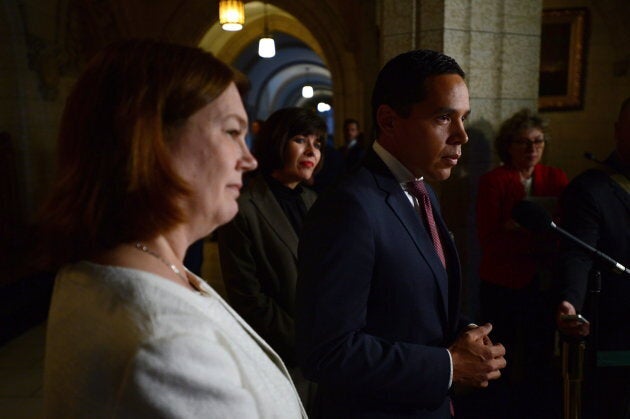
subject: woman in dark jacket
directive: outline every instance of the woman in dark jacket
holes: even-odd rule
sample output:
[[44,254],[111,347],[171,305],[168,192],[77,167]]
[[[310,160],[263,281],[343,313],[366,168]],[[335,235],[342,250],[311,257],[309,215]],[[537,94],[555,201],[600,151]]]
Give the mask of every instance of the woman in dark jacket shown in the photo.
[[300,185],[309,180],[322,164],[322,151],[327,130],[325,122],[314,113],[303,108],[285,108],[275,112],[266,120],[254,144],[254,154],[259,162],[259,167],[242,191],[239,200],[239,212],[234,220],[220,229],[218,233],[219,252],[223,278],[230,303],[271,346],[287,364],[305,404],[311,396],[308,388],[312,385],[302,378],[296,366],[294,351],[294,305],[297,276],[297,255],[298,239],[304,216],[316,198],[316,193]]

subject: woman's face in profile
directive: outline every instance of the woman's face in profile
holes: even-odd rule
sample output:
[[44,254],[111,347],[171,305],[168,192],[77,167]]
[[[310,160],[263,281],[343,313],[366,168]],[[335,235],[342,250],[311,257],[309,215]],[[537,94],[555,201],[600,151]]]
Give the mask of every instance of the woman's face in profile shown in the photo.
[[247,129],[247,116],[236,86],[232,83],[219,97],[189,117],[184,125],[177,134],[172,144],[172,152],[175,169],[192,188],[192,196],[183,202],[187,223],[192,224],[193,231],[199,230],[201,234],[206,235],[217,227],[230,221],[236,214],[238,210],[237,200],[242,186],[242,176],[244,172],[255,169],[257,163],[245,144],[245,136]]
[[274,171],[272,176],[277,179],[286,186],[293,188],[299,183],[310,179],[321,158],[321,150],[323,146],[321,139],[316,135],[301,135],[303,134],[292,137],[287,141],[284,152],[284,168]]
[[517,134],[509,145],[508,152],[510,154],[512,166],[519,170],[524,170],[532,168],[539,163],[543,155],[545,143],[544,138],[544,133],[538,128],[532,128],[521,131],[518,135]]

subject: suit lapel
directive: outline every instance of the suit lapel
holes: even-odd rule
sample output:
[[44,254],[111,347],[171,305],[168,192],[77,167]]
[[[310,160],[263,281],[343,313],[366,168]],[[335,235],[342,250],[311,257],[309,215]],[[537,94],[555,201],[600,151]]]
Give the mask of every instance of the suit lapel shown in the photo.
[[[376,184],[385,194],[386,205],[392,210],[414,242],[418,251],[432,271],[440,293],[446,319],[448,319],[448,275],[435,251],[432,240],[426,228],[419,215],[413,207],[397,181],[386,166],[373,151],[366,158],[365,165],[372,171]],[[444,222],[438,214],[434,214],[440,230],[440,234],[444,235],[445,227]],[[437,208],[432,198],[433,207]],[[446,255],[451,255],[450,248]],[[448,262],[453,258],[447,258]]]
[[[611,175],[610,178],[614,195],[619,199],[630,213],[630,192],[626,191],[620,182],[622,182],[622,175],[618,174],[614,175]],[[615,180],[617,176],[620,180]]]
[[628,168],[623,165],[617,152],[613,152],[605,161],[605,165],[601,170],[608,175],[609,181],[613,190],[613,194],[618,198],[628,211],[630,211],[630,174]]
[[437,204],[432,200],[434,211],[434,216],[440,232],[442,240],[442,244],[447,263],[448,271],[447,275],[448,287],[448,297],[449,329],[453,332],[457,325],[457,320],[459,317],[459,311],[461,300],[461,269],[456,247],[453,237],[448,229]]
[[251,180],[251,199],[254,206],[261,216],[274,232],[287,247],[297,260],[298,236],[269,188],[263,178],[259,176]]

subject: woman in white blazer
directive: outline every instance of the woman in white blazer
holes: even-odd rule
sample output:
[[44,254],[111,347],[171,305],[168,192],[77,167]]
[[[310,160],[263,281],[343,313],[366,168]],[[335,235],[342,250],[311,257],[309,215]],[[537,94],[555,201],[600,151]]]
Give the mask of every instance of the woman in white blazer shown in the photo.
[[44,385],[44,405],[46,417],[295,418],[306,416],[282,359],[205,283],[182,265],[186,248],[235,216],[244,172],[254,169],[257,164],[244,143],[248,120],[240,96],[244,82],[236,72],[203,50],[154,41],[132,40],[115,43],[96,56],[79,79],[65,106],[58,143],[59,174],[51,195],[41,212],[41,238],[50,264],[59,267],[48,322]]

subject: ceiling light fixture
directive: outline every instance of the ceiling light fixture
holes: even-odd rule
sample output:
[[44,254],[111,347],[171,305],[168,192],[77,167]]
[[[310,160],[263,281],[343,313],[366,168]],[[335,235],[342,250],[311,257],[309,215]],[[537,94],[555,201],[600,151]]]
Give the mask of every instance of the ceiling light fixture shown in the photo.
[[302,89],[301,93],[303,98],[312,98],[314,94],[314,91],[312,86],[308,84],[308,76],[309,68],[305,67],[306,76],[304,77],[307,79],[307,83],[302,87]]
[[219,0],[219,20],[223,30],[228,31],[238,31],[242,29],[245,20],[244,3],[240,0]]
[[331,110],[331,105],[325,102],[320,102],[317,104],[317,108],[318,112],[322,113],[327,112]]
[[258,51],[258,55],[262,58],[271,58],[275,56],[276,51],[275,47],[275,43],[273,39],[270,35],[268,27],[267,9],[267,5],[265,2],[264,7],[264,36],[259,40]]

